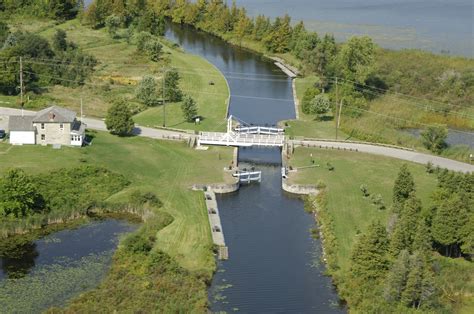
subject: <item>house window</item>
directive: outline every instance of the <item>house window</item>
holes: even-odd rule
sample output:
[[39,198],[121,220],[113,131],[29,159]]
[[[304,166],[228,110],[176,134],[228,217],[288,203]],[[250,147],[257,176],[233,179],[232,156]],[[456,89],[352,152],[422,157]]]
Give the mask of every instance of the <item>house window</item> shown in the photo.
[[41,140],[44,141],[45,139],[45,134],[41,134]]
[[64,129],[64,125],[61,123],[59,126],[60,130],[63,130]]
[[43,123],[41,123],[41,129],[44,130],[45,128],[45,124]]

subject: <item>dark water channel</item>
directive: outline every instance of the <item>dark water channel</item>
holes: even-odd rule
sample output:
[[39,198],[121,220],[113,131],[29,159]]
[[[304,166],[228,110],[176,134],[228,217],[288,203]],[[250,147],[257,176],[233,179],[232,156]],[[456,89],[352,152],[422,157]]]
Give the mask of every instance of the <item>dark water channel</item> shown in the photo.
[[[279,149],[263,149],[249,148],[239,150],[239,162],[241,166],[254,167],[262,171],[263,179],[262,183],[242,187],[238,192],[217,197],[224,233],[230,254],[230,260],[220,263],[209,292],[211,311],[238,311],[248,313],[332,313],[345,311],[338,306],[338,299],[329,279],[323,275],[324,267],[320,262],[321,251],[320,242],[311,238],[310,231],[315,225],[312,216],[304,211],[303,201],[282,191],[281,186],[281,161]],[[168,28],[166,36],[179,44],[187,51],[204,57],[220,69],[228,80],[232,96],[229,113],[248,123],[273,125],[284,119],[295,118],[291,81],[274,64],[256,54],[229,45],[217,38],[197,31],[191,28],[172,25]]]
[[0,255],[0,312],[21,312],[25,313],[40,312],[52,306],[59,306],[64,305],[66,301],[86,290],[96,287],[103,278],[109,268],[113,254],[118,244],[120,235],[133,231],[139,226],[122,220],[109,219],[94,221],[82,226],[53,233],[35,241],[23,243],[19,245],[6,248],[2,243],[2,251]]

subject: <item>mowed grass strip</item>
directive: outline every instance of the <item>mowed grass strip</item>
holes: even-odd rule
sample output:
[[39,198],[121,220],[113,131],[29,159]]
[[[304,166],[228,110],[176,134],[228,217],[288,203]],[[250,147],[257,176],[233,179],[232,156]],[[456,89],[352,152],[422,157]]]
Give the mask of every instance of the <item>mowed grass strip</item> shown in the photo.
[[[333,217],[338,246],[338,261],[343,271],[347,270],[351,249],[357,232],[364,232],[367,226],[375,219],[385,224],[389,219],[393,185],[402,164],[407,163],[410,170],[414,176],[418,198],[422,200],[425,210],[431,205],[431,194],[435,188],[437,182],[435,174],[427,174],[424,166],[391,158],[355,152],[306,148],[298,147],[288,163],[293,167],[311,166],[311,153],[318,167],[302,169],[291,175],[291,182],[301,184],[315,184],[320,180],[326,183],[328,191],[328,208]],[[387,209],[379,210],[372,204],[370,197],[364,198],[360,189],[361,184],[366,184],[371,195],[381,194]],[[334,166],[334,171],[328,171],[327,162]]]
[[[40,173],[64,167],[75,167],[81,164],[91,164],[105,167],[115,172],[122,174],[133,183],[124,190],[112,196],[111,201],[125,200],[132,191],[137,189],[155,192],[164,203],[162,210],[172,215],[175,219],[170,225],[157,233],[156,249],[161,249],[175,257],[180,264],[188,269],[211,272],[215,267],[210,248],[212,244],[206,210],[202,192],[194,192],[189,189],[195,183],[216,183],[223,182],[223,168],[232,162],[232,149],[215,147],[205,151],[198,151],[190,149],[183,143],[166,142],[137,137],[119,138],[103,132],[97,132],[92,146],[81,148],[72,148],[64,147],[59,150],[38,146],[14,146],[6,153],[1,155],[0,174],[13,167],[23,168],[30,173]],[[0,144],[0,149],[9,144]]]

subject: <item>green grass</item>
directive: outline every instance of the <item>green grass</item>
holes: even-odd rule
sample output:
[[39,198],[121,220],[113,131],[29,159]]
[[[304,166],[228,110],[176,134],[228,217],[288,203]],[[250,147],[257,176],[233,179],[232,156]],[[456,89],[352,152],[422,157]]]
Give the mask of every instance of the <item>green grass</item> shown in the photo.
[[[64,147],[59,150],[38,146],[13,146],[6,154],[2,154],[2,161],[0,165],[0,173],[11,167],[19,167],[30,173],[40,173],[66,167],[74,167],[84,163],[105,167],[126,177],[132,183],[129,187],[111,197],[110,201],[125,201],[131,192],[138,189],[154,192],[164,203],[163,210],[174,218],[173,222],[158,233],[156,247],[175,257],[182,266],[190,270],[201,270],[210,273],[215,267],[213,258],[209,250],[212,243],[207,218],[204,199],[202,193],[189,191],[191,186],[198,183],[217,183],[224,182],[223,167],[230,164],[232,157],[232,150],[225,148],[211,148],[207,151],[197,151],[190,149],[183,143],[166,142],[136,137],[128,138],[119,138],[99,131],[91,146],[81,149]],[[8,144],[0,144],[0,148]]]
[[[142,107],[135,97],[135,87],[144,75],[154,76],[160,83],[163,66],[176,67],[182,78],[180,86],[184,93],[191,95],[196,101],[198,105],[198,114],[204,117],[200,125],[185,122],[179,103],[171,103],[166,106],[166,126],[183,129],[208,130],[224,130],[229,92],[226,80],[220,71],[205,59],[195,55],[185,53],[180,48],[171,48],[167,42],[163,40],[164,52],[162,60],[157,63],[150,62],[146,56],[137,54],[135,45],[127,43],[125,39],[112,39],[105,29],[95,30],[83,25],[77,20],[72,20],[56,26],[52,23],[34,20],[25,21],[15,19],[9,22],[17,27],[35,32],[51,40],[56,30],[60,28],[67,32],[68,39],[74,42],[85,52],[94,56],[99,62],[95,72],[86,85],[76,88],[57,86],[50,87],[48,91],[41,95],[30,94],[30,101],[25,108],[38,109],[46,107],[54,103],[80,112],[80,101],[82,97],[85,116],[104,117],[112,101],[117,98],[125,98],[136,107]],[[145,126],[162,126],[163,120],[162,108],[161,106],[148,109],[135,116],[136,123]],[[10,102],[8,105],[0,102],[0,106],[19,107],[17,97],[0,96],[0,101]],[[209,84],[212,80],[213,85]]]
[[[289,164],[294,167],[310,166],[311,162],[310,153],[320,167],[302,169],[292,176],[292,182],[302,184],[316,184],[319,179],[325,182],[328,188],[328,210],[333,215],[338,247],[338,260],[342,269],[347,270],[352,245],[354,237],[358,231],[363,232],[373,219],[378,219],[385,224],[389,216],[389,209],[392,198],[392,189],[400,166],[405,162],[395,159],[361,153],[303,148],[296,148],[294,154],[291,158]],[[423,165],[408,163],[409,168],[415,179],[417,195],[423,202],[424,208],[428,208],[431,203],[430,195],[436,185],[436,178],[434,174],[427,174]],[[366,184],[371,194],[381,194],[387,206],[387,210],[379,210],[371,203],[370,198],[364,198],[360,190],[360,184]],[[335,167],[335,171],[328,171],[327,166],[328,161]]]
[[[330,139],[336,139],[336,133],[335,122],[332,116],[327,116],[331,119],[323,121],[318,121],[314,115],[305,114],[302,110],[301,101],[305,91],[319,81],[319,78],[315,76],[308,76],[303,78],[296,78],[295,81],[296,94],[300,105],[298,106],[299,118],[298,120],[288,120],[284,122],[289,126],[284,130],[288,135],[293,137],[302,136],[311,138]],[[347,139],[349,136],[340,129],[338,132],[338,139]]]

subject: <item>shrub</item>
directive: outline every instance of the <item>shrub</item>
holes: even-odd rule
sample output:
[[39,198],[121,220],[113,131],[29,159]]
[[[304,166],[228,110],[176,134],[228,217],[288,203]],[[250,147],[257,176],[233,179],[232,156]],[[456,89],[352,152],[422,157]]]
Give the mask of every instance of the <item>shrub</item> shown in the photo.
[[148,254],[151,250],[153,247],[151,242],[149,239],[145,238],[143,234],[133,234],[126,238],[123,242],[123,244],[128,251],[132,253],[141,253]]
[[364,184],[363,183],[360,187],[360,189],[362,192],[364,197],[366,197],[370,196],[370,192],[369,194],[368,189],[366,185]]

